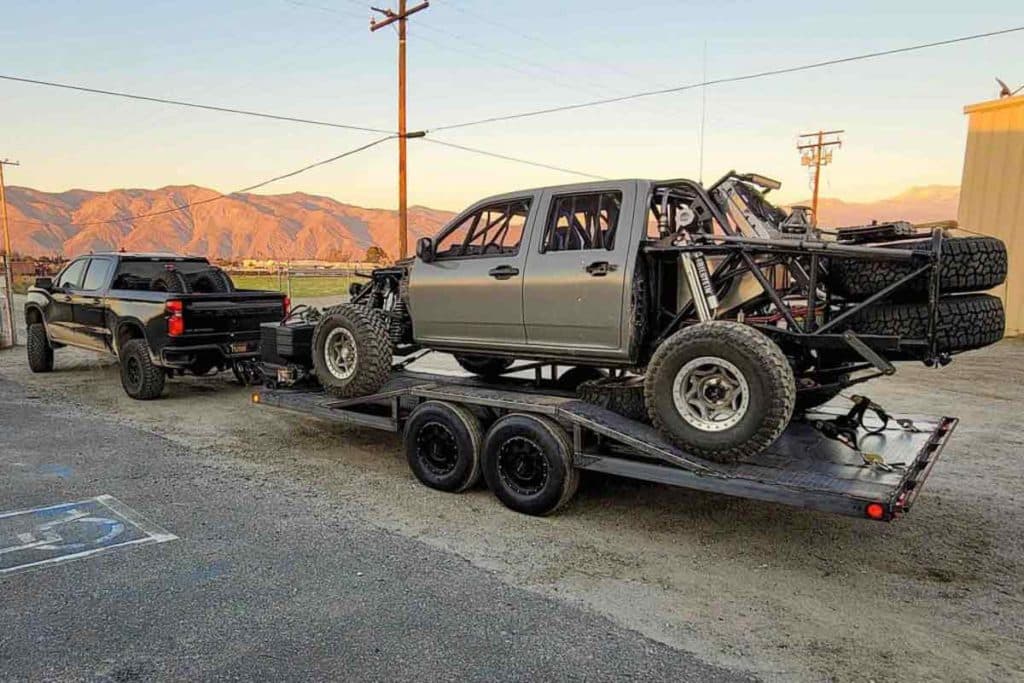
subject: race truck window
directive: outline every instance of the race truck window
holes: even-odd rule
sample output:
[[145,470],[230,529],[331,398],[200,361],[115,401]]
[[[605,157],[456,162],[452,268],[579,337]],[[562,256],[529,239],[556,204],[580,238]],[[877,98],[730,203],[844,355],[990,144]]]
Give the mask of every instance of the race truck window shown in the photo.
[[546,225],[542,248],[542,252],[613,249],[622,200],[622,192],[602,192],[562,196],[554,198],[550,214]]
[[472,213],[439,239],[436,249],[436,258],[476,257],[485,256],[508,256],[517,254],[530,208],[530,199],[516,199],[490,205]]
[[56,289],[63,289],[67,288],[76,289],[81,285],[82,279],[89,259],[79,259],[66,267],[59,277],[56,284]]

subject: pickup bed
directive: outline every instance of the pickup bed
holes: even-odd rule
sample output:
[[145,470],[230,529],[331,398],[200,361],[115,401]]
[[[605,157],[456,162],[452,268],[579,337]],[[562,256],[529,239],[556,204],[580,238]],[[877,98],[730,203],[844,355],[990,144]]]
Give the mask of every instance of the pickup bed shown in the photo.
[[189,373],[199,376],[234,367],[237,362],[259,356],[259,324],[279,320],[286,315],[289,304],[284,294],[268,291],[235,290],[229,278],[205,259],[163,254],[135,254],[117,253],[84,255],[69,262],[54,279],[40,278],[29,291],[25,307],[30,368],[35,372],[47,372],[53,369],[53,351],[65,345],[114,354],[120,360],[122,384],[130,397],[145,400],[160,396],[167,376]]

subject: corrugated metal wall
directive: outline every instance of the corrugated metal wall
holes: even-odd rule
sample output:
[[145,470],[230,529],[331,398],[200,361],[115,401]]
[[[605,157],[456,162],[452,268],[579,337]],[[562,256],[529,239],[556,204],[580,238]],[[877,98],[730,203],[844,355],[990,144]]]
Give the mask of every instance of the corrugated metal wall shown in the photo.
[[965,229],[1001,238],[1009,248],[1010,270],[1006,285],[993,292],[1003,298],[1007,315],[1007,335],[1024,335],[1024,95],[966,106],[964,111],[970,118],[957,222]]

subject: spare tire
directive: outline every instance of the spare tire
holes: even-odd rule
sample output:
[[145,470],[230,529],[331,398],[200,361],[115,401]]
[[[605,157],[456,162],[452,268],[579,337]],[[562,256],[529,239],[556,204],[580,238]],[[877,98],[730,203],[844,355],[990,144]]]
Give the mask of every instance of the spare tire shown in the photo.
[[644,378],[636,376],[625,378],[605,378],[586,381],[580,384],[577,389],[577,395],[582,400],[612,411],[629,419],[643,421],[648,421],[644,392]]
[[166,270],[152,279],[150,283],[149,290],[157,292],[182,293],[186,293],[190,291],[184,276],[178,270]]
[[[946,238],[942,248],[940,290],[943,294],[979,291],[999,286],[1005,281],[1007,274],[1007,250],[1002,240],[984,236]],[[891,261],[832,257],[828,281],[832,292],[851,300],[861,300],[869,297],[910,274],[922,265],[924,261]],[[912,280],[892,294],[894,299],[916,299],[927,295],[929,280],[926,274]],[[887,248],[926,251],[931,250],[931,239],[880,246]]]
[[508,358],[486,356],[470,355],[456,355],[455,360],[463,369],[473,374],[492,379],[501,376],[514,363],[514,359]]
[[[980,348],[998,342],[1005,334],[1005,316],[1002,302],[996,297],[986,294],[968,294],[940,298],[937,313],[937,351],[951,353]],[[915,303],[884,303],[871,306],[849,318],[848,329],[863,334],[892,335],[907,339],[922,339],[927,336],[928,320],[928,303]]]
[[208,269],[191,275],[190,274],[189,279],[191,291],[197,293],[224,293],[233,291],[234,287],[233,283],[224,271],[216,267],[212,267]]

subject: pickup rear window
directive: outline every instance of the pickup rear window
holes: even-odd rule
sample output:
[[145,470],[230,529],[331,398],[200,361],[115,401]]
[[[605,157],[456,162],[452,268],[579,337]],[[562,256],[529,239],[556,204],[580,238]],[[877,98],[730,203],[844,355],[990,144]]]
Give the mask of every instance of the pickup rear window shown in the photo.
[[163,272],[169,264],[183,274],[187,275],[208,269],[211,265],[205,260],[184,261],[174,260],[151,260],[141,261],[128,260],[120,262],[111,289],[143,291],[150,291],[153,279]]

